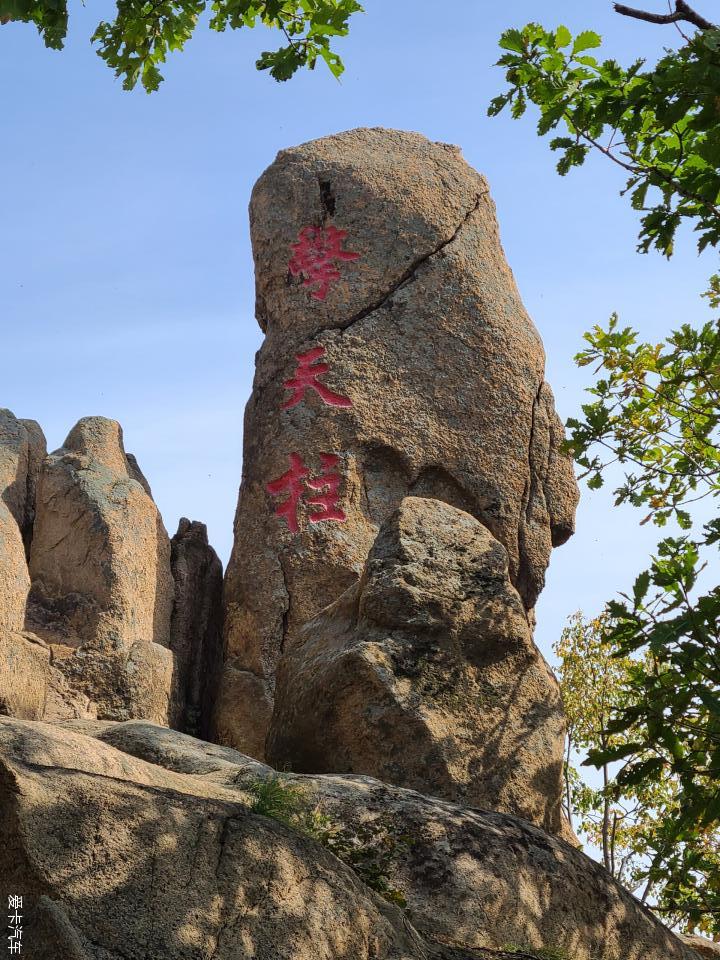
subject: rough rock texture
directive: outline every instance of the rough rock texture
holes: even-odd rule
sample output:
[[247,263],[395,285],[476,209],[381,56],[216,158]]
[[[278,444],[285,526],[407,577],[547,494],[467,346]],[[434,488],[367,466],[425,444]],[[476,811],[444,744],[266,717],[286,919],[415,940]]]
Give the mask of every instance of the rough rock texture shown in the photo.
[[45,716],[48,684],[50,672],[50,651],[44,643],[30,634],[13,633],[0,626],[0,715],[32,720],[41,719]]
[[[514,944],[514,958],[562,956],[578,960],[697,960],[697,955],[678,940],[596,863],[565,843],[513,816],[467,809],[361,776],[305,776],[286,774],[281,782],[300,791],[323,819],[337,849],[345,849],[356,864],[378,870],[388,889],[407,900],[405,930],[411,925],[430,943],[431,955],[466,960],[477,957],[501,959]],[[271,769],[231,750],[141,722],[120,724],[83,722],[66,723],[61,731],[41,724],[10,724],[15,769],[22,761],[37,779],[55,783],[62,778],[49,767],[78,769],[147,786],[160,804],[172,789],[178,809],[182,795],[248,799],[253,784],[276,776]],[[137,903],[140,925],[155,911],[164,930],[162,888],[168,877],[162,851],[177,843],[177,860],[184,864],[183,832],[191,830],[201,849],[185,876],[190,882],[189,894],[181,896],[189,913],[201,888],[213,923],[217,895],[229,900],[227,864],[203,845],[220,832],[212,809],[203,830],[173,812],[164,816],[168,840],[155,844],[156,870],[147,865],[149,838],[143,837],[143,849],[130,853],[132,866],[143,859],[144,893]],[[106,822],[114,814],[112,808],[104,815],[93,812],[92,822],[100,831],[94,871],[111,874],[120,852],[106,837]],[[117,907],[110,899],[111,917],[101,925],[105,931],[124,905],[131,865],[116,879],[120,895]],[[222,864],[215,893],[205,887],[205,861]],[[250,865],[234,845],[237,827],[232,821],[226,836],[241,873]],[[317,914],[312,896],[294,919],[301,931]],[[296,956],[289,952],[283,927],[274,927],[280,932],[273,957],[306,956],[299,947]],[[38,863],[52,855],[41,848],[47,825],[31,845]],[[109,745],[103,750],[87,746],[79,730],[98,737]],[[93,908],[98,919],[108,909],[102,888]],[[259,902],[249,913],[249,937],[253,936],[256,915],[264,908]],[[327,930],[318,934],[318,957],[325,957]],[[270,842],[265,876],[272,871],[276,847]],[[109,779],[102,785],[107,795],[122,787]],[[254,825],[253,834],[268,844],[267,820],[262,833]],[[355,890],[359,908],[365,909],[367,892]],[[285,893],[293,898],[293,880],[286,877]],[[135,830],[134,800],[127,823]],[[86,778],[76,778],[78,791],[85,791]],[[277,902],[272,886],[269,893],[271,907]],[[238,956],[254,956],[248,946]],[[171,873],[168,899],[175,891]],[[71,902],[71,921],[78,922]],[[239,930],[230,923],[229,936]],[[0,744],[0,757],[9,755]],[[179,950],[172,959],[187,956]],[[339,877],[347,876],[338,863]]]
[[22,631],[25,623],[27,602],[30,590],[30,580],[21,532],[15,519],[7,505],[0,498],[0,628],[12,631]]
[[29,546],[35,512],[35,502],[38,479],[46,451],[46,444],[43,432],[35,421],[18,419],[8,409],[0,409],[0,499],[10,511],[20,529],[24,542]]
[[148,484],[133,454],[125,454],[120,424],[100,417],[84,418],[70,433],[63,447],[48,457],[43,432],[34,421],[17,419],[10,411],[0,409],[0,714],[47,720],[104,717],[122,720],[140,716],[161,723],[185,724],[190,730],[207,736],[222,655],[220,631],[222,570],[202,524],[183,520],[172,548]]
[[139,642],[169,646],[173,585],[170,569],[170,542],[157,509],[129,465],[123,447],[121,425],[98,416],[81,420],[70,433],[63,447],[47,458],[41,479],[30,562],[34,604],[49,611],[55,634],[61,618],[68,645],[90,644],[97,648],[121,649]]
[[125,456],[121,429],[118,423],[97,416],[81,420],[71,431],[63,447],[45,459],[38,484],[30,558],[31,589],[25,626],[47,643],[51,658],[51,716],[99,715],[119,719],[143,717],[162,723],[171,722],[177,712],[173,657],[168,649],[174,586],[170,566],[170,543],[157,509],[140,479],[139,468]]
[[208,542],[206,525],[181,518],[177,532],[171,542],[171,564],[175,587],[174,603],[171,624],[171,648],[176,658],[180,687],[179,694],[183,710],[177,726],[186,732],[209,740],[211,716],[222,664],[222,595],[223,573],[221,562]]
[[195,778],[169,773],[81,735],[17,721],[0,721],[0,883],[2,896],[23,891],[23,946],[30,956],[69,960],[193,960],[200,957],[229,960],[247,956],[262,960],[421,960],[437,956],[405,921],[400,912],[363,885],[356,875],[318,844],[273,821],[251,815],[236,795]]
[[267,755],[274,767],[305,773],[359,773],[467,805],[484,807],[519,815],[556,834],[562,829],[561,802],[565,724],[559,685],[533,642],[522,601],[509,581],[506,551],[484,526],[468,514],[440,501],[409,497],[383,526],[370,554],[361,580],[308,624],[280,662]]
[[[419,135],[377,129],[353,131],[282,151],[254,188],[250,211],[257,289],[257,317],[267,336],[258,357],[254,388],[245,416],[243,474],[225,593],[227,662],[216,717],[217,735],[256,755],[271,708],[275,669],[282,651],[293,644],[299,628],[356,581],[380,526],[408,494],[443,500],[476,516],[508,552],[511,579],[529,611],[541,590],[552,544],[562,544],[572,532],[577,492],[570,461],[560,454],[561,428],[544,375],[544,355],[540,337],[524,309],[500,245],[494,208],[485,179],[465,164],[457,147],[431,143]],[[336,261],[339,279],[331,280],[325,300],[288,268],[293,245],[307,226],[347,230],[341,249],[360,258]],[[340,477],[321,490],[301,484],[297,534],[277,511],[284,497],[266,489],[288,471],[295,453],[310,472],[306,479],[322,486],[321,468]],[[315,361],[329,365],[305,390],[285,386],[298,378],[299,354],[322,347]],[[306,501],[334,493],[347,521],[308,522],[323,509]]]
[[720,943],[710,941],[705,938],[697,936],[682,937],[686,944],[690,946],[702,957],[711,960],[715,960],[720,957]]
[[19,420],[8,410],[0,408],[0,629],[21,632],[24,628],[27,601],[30,589],[30,579],[27,567],[27,553],[33,524],[38,471],[45,451],[44,436],[36,422]]

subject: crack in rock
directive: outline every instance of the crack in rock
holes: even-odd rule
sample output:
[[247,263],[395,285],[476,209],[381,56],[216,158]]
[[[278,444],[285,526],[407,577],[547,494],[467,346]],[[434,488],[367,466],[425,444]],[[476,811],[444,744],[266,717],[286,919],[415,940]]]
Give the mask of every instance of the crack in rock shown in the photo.
[[324,332],[336,331],[344,331],[384,306],[397,292],[401,287],[412,280],[421,266],[434,257],[455,241],[462,230],[479,207],[482,200],[490,192],[486,190],[476,196],[475,203],[465,214],[450,237],[442,241],[430,251],[417,259],[407,268],[388,292],[343,323],[330,327],[323,327],[310,334],[308,339],[313,340]]

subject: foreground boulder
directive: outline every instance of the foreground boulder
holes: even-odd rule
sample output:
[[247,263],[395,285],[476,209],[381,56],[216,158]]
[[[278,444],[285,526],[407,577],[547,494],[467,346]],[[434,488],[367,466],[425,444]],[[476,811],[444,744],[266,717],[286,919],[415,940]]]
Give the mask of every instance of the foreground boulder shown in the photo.
[[405,921],[399,909],[384,901],[321,845],[276,822],[252,815],[237,795],[209,781],[170,773],[86,737],[41,726],[0,720],[0,894],[23,896],[23,947],[34,960],[180,960],[204,957],[227,960],[250,956],[259,960],[426,960],[456,957],[456,952],[433,948]]
[[341,598],[308,623],[280,662],[267,755],[274,767],[305,773],[360,773],[452,801],[517,814],[555,834],[562,830],[561,803],[565,724],[559,685],[533,642],[523,602],[509,580],[507,552],[485,527],[470,515],[443,502],[410,497],[384,525],[369,555],[363,576]]
[[[697,956],[597,864],[575,848],[512,816],[469,809],[360,776],[283,776],[237,752],[145,723],[76,722],[60,727],[0,720],[0,829],[13,838],[0,849],[0,876],[54,900],[89,957],[171,960],[201,956],[216,946],[218,958],[377,958],[387,956],[506,959],[564,957],[574,960],[697,960]],[[258,797],[260,784],[272,786],[265,796],[303,797],[307,813],[297,819],[298,837],[276,822],[251,816],[243,805]],[[369,886],[403,908],[404,916],[375,896]],[[346,864],[364,881],[355,884]]]
[[539,335],[525,311],[500,245],[494,208],[486,181],[465,163],[456,147],[431,143],[420,135],[375,129],[352,131],[281,152],[254,188],[250,211],[257,286],[257,318],[266,336],[258,357],[254,388],[245,416],[243,474],[225,593],[226,664],[216,716],[217,737],[258,755],[271,714],[275,673],[281,654],[293,645],[302,626],[357,581],[380,526],[408,495],[440,499],[475,516],[507,551],[511,581],[530,612],[542,587],[552,545],[561,544],[572,534],[577,491],[570,462],[560,451],[562,431],[544,375],[544,354]]

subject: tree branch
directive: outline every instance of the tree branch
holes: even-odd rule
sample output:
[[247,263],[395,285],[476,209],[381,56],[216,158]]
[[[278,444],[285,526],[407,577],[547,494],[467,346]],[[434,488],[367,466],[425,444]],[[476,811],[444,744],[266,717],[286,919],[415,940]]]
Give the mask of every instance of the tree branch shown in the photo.
[[683,0],[676,0],[674,13],[664,15],[649,12],[626,6],[619,3],[614,4],[615,11],[621,15],[656,24],[671,24],[683,21],[691,23],[702,30],[715,29],[715,24],[707,20],[694,10]]

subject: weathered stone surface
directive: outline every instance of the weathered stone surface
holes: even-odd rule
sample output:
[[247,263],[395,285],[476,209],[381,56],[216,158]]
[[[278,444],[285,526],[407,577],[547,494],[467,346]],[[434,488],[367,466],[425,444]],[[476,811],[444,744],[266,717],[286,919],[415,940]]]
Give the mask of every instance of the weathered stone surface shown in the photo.
[[25,540],[29,542],[34,516],[36,488],[39,474],[46,451],[44,433],[35,421],[17,419],[12,412],[6,409],[0,409],[0,498],[14,518]]
[[565,723],[558,684],[533,642],[522,600],[509,582],[506,550],[481,523],[468,514],[440,501],[409,497],[383,526],[370,554],[361,580],[308,624],[280,662],[267,754],[274,767],[305,773],[359,773],[467,805],[484,807],[520,815],[554,833],[561,831],[561,796]]
[[208,542],[207,529],[204,524],[181,518],[177,532],[171,542],[171,564],[175,587],[173,612],[171,623],[171,649],[175,655],[179,680],[179,694],[182,710],[178,725],[185,732],[208,739],[210,734],[210,723],[222,665],[222,594],[223,572],[221,562]]
[[177,709],[173,656],[168,648],[174,588],[170,565],[170,541],[137,465],[125,456],[120,425],[102,417],[81,419],[69,435],[63,447],[45,459],[38,487],[30,560],[31,589],[26,622],[30,629],[48,643],[52,652],[51,717],[99,715],[121,720],[140,716],[163,724],[175,720]]
[[0,715],[31,720],[43,719],[46,708],[48,682],[50,671],[50,651],[43,641],[28,634],[13,633],[0,626]]
[[252,815],[235,794],[126,756],[90,738],[42,725],[0,720],[0,883],[3,894],[23,892],[23,945],[28,955],[79,960],[190,960],[201,957],[230,960],[248,956],[261,960],[426,960],[437,956],[396,909],[363,885],[354,873],[318,844],[276,822]]
[[[540,338],[524,309],[500,245],[495,214],[485,180],[464,162],[458,149],[411,134],[376,129],[353,131],[283,151],[256,184],[250,210],[257,283],[257,317],[267,336],[258,357],[254,389],[245,415],[243,477],[235,525],[235,542],[225,587],[227,661],[215,728],[229,742],[247,749],[263,737],[250,724],[262,723],[271,702],[275,671],[281,652],[294,644],[299,628],[356,581],[379,528],[408,494],[443,500],[476,516],[508,552],[511,579],[529,611],[541,590],[552,544],[561,544],[572,532],[577,493],[570,463],[560,452],[561,429],[544,376],[544,355]],[[304,488],[297,535],[275,511],[283,496],[270,496],[266,485],[287,473],[294,452],[317,480],[323,454],[337,456],[338,502],[347,522],[308,522],[322,510],[306,502],[319,491]],[[348,232],[343,249],[358,253],[360,259],[339,262],[340,279],[331,283],[325,300],[313,298],[302,277],[288,273],[291,246],[305,226],[332,226]],[[298,354],[321,346],[329,368],[318,381],[343,401],[334,407],[309,387],[293,407],[282,407],[297,394],[284,385],[297,374]],[[253,686],[258,692],[242,717],[227,715]]]
[[4,502],[0,499],[0,629],[18,632],[24,629],[28,596],[30,591],[30,579],[21,532],[13,515]]
[[[515,958],[558,956],[581,960],[697,960],[697,955],[662,925],[597,863],[569,845],[513,816],[468,809],[361,776],[308,776],[282,774],[282,783],[304,792],[308,807],[324,818],[327,831],[350,850],[358,862],[377,867],[390,889],[406,898],[406,920],[424,936],[431,956],[469,960],[473,957],[504,959],[512,944]],[[102,772],[107,776],[195,795],[250,799],[249,790],[260,781],[277,776],[271,769],[231,749],[197,741],[179,733],[140,722],[120,724],[83,722],[66,723],[59,733],[43,725],[12,726],[28,746],[13,746],[14,757],[24,756],[30,763]],[[129,765],[123,772],[116,751],[85,748],[82,730],[128,755],[127,764],[149,761],[138,768]],[[186,827],[174,816],[166,819],[173,838]],[[157,908],[157,899],[146,894],[138,908],[144,912]],[[276,946],[278,958],[286,956],[283,937]],[[220,891],[225,892],[226,868],[220,872]],[[191,900],[195,897],[194,871],[190,870]],[[211,819],[200,842],[216,829]],[[320,936],[317,956],[323,956],[324,938]],[[302,908],[296,921],[307,916]],[[312,901],[307,913],[315,915]]]
[[138,481],[133,478],[124,452],[120,424],[98,416],[82,419],[70,433],[63,447],[47,458],[40,484],[30,563],[32,583],[33,616],[37,618],[39,634],[49,621],[51,633],[62,636],[69,645],[89,644],[96,648],[115,649],[128,648],[137,643],[169,645],[173,585],[170,569],[170,542],[156,506]]
[[720,943],[710,941],[703,937],[697,936],[682,937],[686,944],[694,949],[699,956],[711,960],[717,960],[720,956]]
[[33,525],[37,476],[45,450],[45,441],[39,426],[33,421],[18,420],[9,410],[0,409],[0,629],[16,632],[23,631],[30,581],[27,565],[27,552]]
[[24,517],[21,527],[27,558],[29,559],[36,509],[37,491],[47,451],[47,443],[43,432],[40,426],[36,421],[28,419],[21,419],[20,422],[25,429],[27,437],[27,482],[24,509]]

